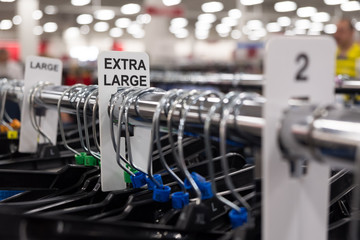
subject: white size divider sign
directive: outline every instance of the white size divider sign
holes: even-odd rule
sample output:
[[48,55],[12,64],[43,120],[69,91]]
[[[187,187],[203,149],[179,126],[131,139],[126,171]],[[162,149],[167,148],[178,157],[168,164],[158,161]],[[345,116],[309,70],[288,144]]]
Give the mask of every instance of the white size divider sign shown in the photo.
[[[101,166],[101,175],[102,191],[108,191],[119,190],[127,188],[124,179],[124,170],[120,167],[116,161],[116,155],[111,138],[110,120],[108,112],[109,104],[112,95],[117,92],[118,87],[135,87],[146,88],[150,87],[150,70],[149,57],[146,53],[140,52],[131,52],[110,51],[101,53],[98,57],[99,110],[100,138]],[[143,129],[134,128],[136,141],[131,136],[131,143],[132,153],[134,160],[134,164],[139,167],[141,166],[141,170],[145,170],[147,159],[149,149],[150,139],[142,135],[137,137],[137,132],[142,132]],[[143,138],[147,141],[145,146],[142,141],[137,141],[138,137]],[[121,146],[121,152],[124,152],[124,146]],[[121,141],[122,144],[126,143],[124,138]],[[115,131],[115,136],[117,135],[117,131]],[[126,154],[121,155],[125,157]],[[141,158],[140,156],[146,156]]]
[[306,175],[299,177],[291,177],[289,163],[282,155],[278,145],[277,137],[279,125],[283,112],[288,106],[288,99],[295,97],[303,97],[308,98],[311,104],[330,104],[334,102],[334,85],[335,47],[334,40],[328,37],[281,37],[270,39],[266,46],[265,65],[265,78],[264,95],[267,99],[263,112],[266,125],[262,132],[262,149],[263,197],[262,240],[308,240],[312,239],[321,240],[327,239],[329,190],[329,179],[330,173],[328,165],[313,161],[309,162]]
[[[21,124],[19,146],[19,152],[33,153],[37,151],[38,139],[40,143],[44,143],[46,141],[34,128],[31,123],[30,116],[30,112],[31,110],[29,104],[29,95],[32,88],[40,82],[48,82],[55,85],[60,85],[62,77],[62,62],[58,59],[34,56],[29,56],[26,60],[24,84],[24,95],[21,110]],[[46,109],[45,115],[41,117],[40,124],[41,131],[50,139],[52,144],[56,144],[58,120],[57,109]]]

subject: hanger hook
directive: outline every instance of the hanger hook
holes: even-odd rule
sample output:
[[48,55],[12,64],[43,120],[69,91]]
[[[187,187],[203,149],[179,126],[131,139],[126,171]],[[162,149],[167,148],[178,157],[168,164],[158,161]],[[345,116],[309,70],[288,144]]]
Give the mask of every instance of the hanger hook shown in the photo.
[[70,98],[70,91],[71,91],[76,88],[85,86],[82,84],[78,84],[74,85],[64,91],[58,101],[57,105],[58,117],[59,115],[58,121],[60,132],[60,134],[64,143],[64,145],[67,149],[71,151],[77,155],[81,154],[74,149],[72,148],[68,145],[65,135],[65,132],[63,126],[61,114],[61,106],[63,99],[66,94],[69,94],[69,100]]

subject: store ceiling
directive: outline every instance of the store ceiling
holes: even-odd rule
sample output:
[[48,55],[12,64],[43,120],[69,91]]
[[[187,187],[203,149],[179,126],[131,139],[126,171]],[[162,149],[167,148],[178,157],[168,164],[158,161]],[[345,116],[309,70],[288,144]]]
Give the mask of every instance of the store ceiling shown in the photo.
[[[120,7],[128,3],[136,3],[142,6],[141,13],[145,13],[145,3],[150,1],[148,0],[94,0],[89,4],[85,6],[72,6],[70,0],[55,1],[53,0],[39,0],[39,8],[44,12],[45,7],[49,5],[53,5],[57,7],[58,11],[56,15],[49,15],[44,13],[42,18],[39,21],[39,25],[42,26],[48,22],[55,22],[58,26],[58,30],[53,33],[43,33],[40,38],[47,38],[56,34],[61,35],[63,31],[70,27],[79,27],[80,25],[76,23],[76,17],[81,14],[86,13],[92,14],[94,10],[100,7],[113,9],[115,12],[115,18],[107,21],[110,25],[110,29],[115,26],[115,20],[120,17],[128,17],[134,22],[138,14],[124,16],[120,11]],[[242,19],[238,20],[238,25],[231,28],[241,30],[243,25],[249,20],[257,19],[262,21],[266,30],[266,24],[270,22],[276,22],[278,17],[285,16],[290,17],[293,23],[290,27],[294,25],[294,20],[299,19],[296,15],[296,11],[279,13],[274,10],[274,5],[279,0],[266,0],[261,4],[243,7]],[[341,17],[354,18],[359,18],[359,11],[345,12],[340,9],[340,5],[329,6],[324,3],[324,0],[295,0],[297,7],[314,6],[320,12],[326,12],[330,14],[331,19],[323,24],[334,23]],[[194,26],[197,20],[198,15],[203,13],[201,7],[203,3],[210,2],[207,0],[183,0],[180,4],[175,6],[183,8],[184,16],[188,21],[187,30],[191,35],[195,30]],[[229,10],[240,7],[238,0],[227,0],[222,2],[224,6],[222,11],[214,13],[218,20],[212,25],[210,37],[215,38],[222,38],[216,34],[215,27],[220,22],[221,18],[227,16]],[[5,0],[0,0],[0,20],[7,19],[12,19],[16,14],[16,10],[17,0],[13,2],[1,2]],[[94,19],[94,23],[89,24],[90,34],[94,34],[93,27],[96,22]],[[0,40],[2,31],[16,32],[16,26],[8,30],[0,30]],[[131,37],[125,30],[122,37]],[[288,28],[281,28],[284,33]],[[229,35],[224,38],[232,37]],[[170,25],[170,17],[169,22]]]

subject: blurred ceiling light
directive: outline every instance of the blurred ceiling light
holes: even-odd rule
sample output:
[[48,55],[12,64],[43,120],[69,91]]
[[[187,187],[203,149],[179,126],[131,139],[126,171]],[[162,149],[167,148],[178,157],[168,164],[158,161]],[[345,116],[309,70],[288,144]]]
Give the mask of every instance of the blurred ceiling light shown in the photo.
[[266,27],[267,31],[270,32],[280,32],[282,29],[280,25],[278,24],[280,23],[275,22],[271,22],[267,24]]
[[249,30],[253,30],[260,29],[263,27],[263,23],[259,20],[249,20],[246,24],[246,25]]
[[43,33],[43,27],[41,26],[35,26],[33,29],[33,34],[37,36],[44,34]]
[[360,22],[357,22],[355,25],[355,29],[358,31],[360,31]]
[[71,4],[75,6],[83,6],[88,4],[92,1],[90,0],[71,0]]
[[133,22],[127,27],[127,31],[128,33],[133,35],[138,33],[142,31],[143,30],[139,24],[135,22]]
[[14,2],[16,0],[0,0],[0,2]]
[[17,15],[13,17],[12,20],[13,24],[16,25],[20,25],[22,21],[22,20],[21,16]]
[[359,11],[360,9],[360,3],[357,1],[350,1],[348,2],[342,3],[340,7],[341,9],[342,10],[347,12],[352,11]]
[[232,30],[231,32],[231,36],[232,38],[238,40],[236,39],[240,39],[242,35],[240,30],[234,29],[236,30]]
[[83,14],[79,15],[76,19],[76,22],[81,25],[84,24],[89,24],[93,22],[93,18],[92,15],[88,14]]
[[178,29],[178,30],[175,34],[176,37],[179,38],[186,38],[189,34],[188,30],[184,28],[180,28],[182,29]]
[[216,31],[219,33],[229,33],[231,31],[231,27],[228,26],[224,24],[219,24],[217,25],[216,26]]
[[141,14],[137,16],[136,21],[140,24],[149,24],[151,21],[151,15],[149,14]]
[[70,56],[71,57],[79,60],[84,62],[87,61],[93,61],[97,60],[97,59],[99,52],[98,48],[94,46],[75,46],[77,47],[72,47],[69,52]]
[[84,35],[88,34],[90,31],[90,27],[87,25],[82,25],[80,28],[80,33]]
[[334,24],[326,24],[324,28],[324,32],[328,34],[334,34],[336,32],[337,28],[338,27]]
[[320,31],[316,31],[310,30],[306,33],[309,35],[311,35],[315,36],[320,35]]
[[208,14],[201,14],[198,16],[198,20],[203,22],[207,22],[211,23],[215,22],[217,18],[216,17],[214,14],[206,13]]
[[251,35],[254,35],[260,38],[265,37],[267,34],[266,30],[263,28],[259,28],[261,29],[257,29],[253,31],[252,31]]
[[295,27],[298,29],[309,29],[311,24],[310,20],[306,19],[300,19],[295,22]]
[[43,31],[49,33],[55,32],[58,29],[58,25],[54,22],[48,22],[44,24],[43,27]]
[[94,24],[94,30],[97,32],[104,32],[108,31],[109,27],[109,24],[106,22],[98,22]]
[[40,20],[43,16],[43,12],[40,10],[35,10],[34,12],[33,10],[32,17],[34,20]]
[[329,13],[325,12],[319,12],[317,13],[312,16],[311,15],[311,20],[314,22],[326,22],[330,20],[330,16]]
[[58,7],[53,5],[47,5],[46,7],[45,5],[44,12],[49,15],[53,15],[57,13],[58,11]]
[[280,12],[286,12],[295,11],[297,8],[297,4],[295,2],[291,1],[280,1],[282,2],[278,2],[274,4],[274,7],[275,11]]
[[163,4],[166,6],[173,6],[181,3],[181,0],[162,0]]
[[112,28],[109,32],[110,36],[114,38],[118,38],[122,36],[123,34],[123,30],[120,28]]
[[139,12],[140,12],[141,8],[139,4],[131,3],[127,4],[126,4],[121,7],[121,12],[126,15],[130,15],[135,14]]
[[219,36],[225,38],[223,37],[228,37],[229,36],[229,32],[226,32],[222,33],[218,33]]
[[314,15],[317,11],[318,10],[314,7],[309,6],[305,7],[302,7],[297,9],[297,15],[300,17],[310,17]]
[[264,0],[240,0],[240,2],[242,5],[246,5],[247,6],[260,4],[264,2]]
[[251,34],[252,35],[248,35],[248,39],[252,41],[256,41],[260,40],[260,37],[259,37],[255,35]]
[[208,38],[209,36],[208,32],[207,34],[199,33],[195,33],[195,37],[200,40],[204,40]]
[[132,21],[128,18],[120,18],[115,21],[115,26],[121,28],[126,28],[130,26],[131,22]]
[[248,29],[248,28],[246,25],[242,27],[242,31],[245,35],[249,35],[251,31],[252,30]]
[[134,34],[132,34],[133,37],[139,39],[140,38],[144,38],[145,34],[145,31],[143,29],[139,29],[141,30],[139,31]]
[[238,9],[232,9],[228,11],[228,16],[232,18],[237,19],[241,18],[242,14],[242,12]]
[[310,26],[310,31],[315,32],[319,32],[324,30],[324,24],[319,22],[312,22]]
[[13,25],[12,21],[8,19],[5,19],[1,21],[0,24],[0,30],[7,30],[11,29]]
[[291,19],[289,17],[283,16],[284,17],[279,17],[277,20],[278,24],[282,27],[286,27],[290,25],[291,23]]
[[336,5],[341,4],[348,1],[349,0],[324,0],[324,3],[328,5]]
[[295,32],[292,30],[286,30],[284,34],[284,35],[289,36],[295,36]]
[[223,10],[224,6],[223,3],[215,1],[210,1],[212,2],[207,2],[203,4],[202,4],[201,8],[203,12],[210,13],[218,12],[222,10]]
[[188,20],[186,18],[182,18],[178,17],[180,18],[173,18],[171,21],[171,25],[175,27],[180,28],[184,27],[188,25]]
[[109,9],[101,9],[94,11],[94,16],[96,19],[104,21],[113,19],[115,16],[115,12],[113,10]]
[[68,40],[75,39],[78,37],[79,37],[80,33],[80,29],[77,27],[71,27],[67,29],[64,32],[64,38]]
[[294,31],[296,35],[305,35],[306,33],[306,29],[302,29],[296,28],[295,29]]
[[205,29],[207,30],[211,28],[212,26],[212,24],[211,23],[198,21],[198,22],[195,23],[196,30],[197,29]]
[[233,26],[232,27],[237,25],[238,23],[239,22],[235,19],[230,17],[224,17],[223,19],[222,17],[221,23],[225,24],[229,26]]

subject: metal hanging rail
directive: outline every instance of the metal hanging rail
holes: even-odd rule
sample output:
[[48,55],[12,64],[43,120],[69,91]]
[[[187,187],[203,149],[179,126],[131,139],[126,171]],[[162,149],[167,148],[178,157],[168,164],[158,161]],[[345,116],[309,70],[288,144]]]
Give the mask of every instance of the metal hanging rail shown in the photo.
[[[300,158],[318,159],[320,161],[327,161],[333,166],[350,168],[354,168],[356,149],[360,142],[360,111],[356,109],[348,109],[336,107],[322,108],[323,115],[314,117],[315,107],[305,103],[297,101],[296,104],[292,104],[286,112],[279,133],[281,146],[288,158],[293,161]],[[260,144],[262,129],[266,126],[262,115],[262,106],[266,102],[264,98],[259,96],[256,100],[252,101],[249,100],[245,101],[241,109],[241,115],[236,116],[231,115],[228,120],[228,126],[235,130],[234,135],[251,141]],[[156,107],[165,92],[159,90],[142,95],[137,102],[137,110],[133,103],[129,112],[132,117],[139,117],[137,113],[147,121],[151,121]],[[200,126],[197,131],[201,133],[203,124],[205,120],[207,112],[212,104],[221,101],[216,97],[209,97],[191,107],[187,117],[187,123]],[[68,86],[45,86],[39,93],[36,102],[45,107],[56,107],[58,101],[65,90],[69,88]],[[76,100],[72,103],[66,94],[62,102],[62,110],[69,112],[75,112]],[[8,90],[8,97],[18,97],[20,88],[16,87]],[[212,124],[216,130],[221,120],[221,114],[217,113],[212,120]],[[180,111],[176,111],[173,115],[173,121],[178,122],[180,115]],[[114,113],[114,120],[117,120],[119,107],[116,107]],[[89,102],[89,108],[95,103],[95,95]],[[122,100],[118,100],[115,104],[115,106],[120,106]],[[181,104],[176,107],[181,110]],[[161,120],[166,120],[164,115]],[[279,127],[277,126],[267,126],[270,127]]]

